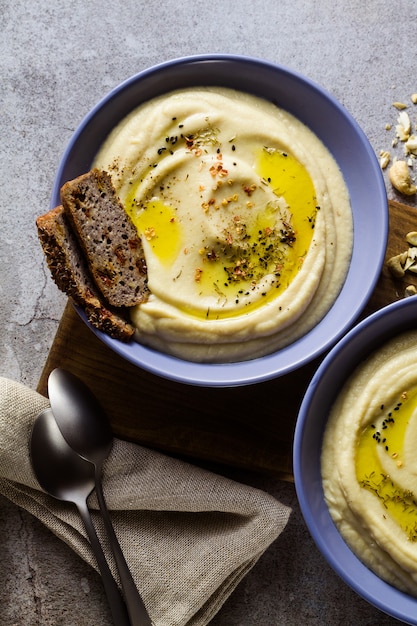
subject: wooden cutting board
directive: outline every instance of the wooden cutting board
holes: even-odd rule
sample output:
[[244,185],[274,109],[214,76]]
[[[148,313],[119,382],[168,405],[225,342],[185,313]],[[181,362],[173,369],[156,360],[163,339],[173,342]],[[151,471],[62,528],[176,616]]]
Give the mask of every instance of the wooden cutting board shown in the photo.
[[[118,356],[100,341],[81,320],[72,305],[67,304],[38,385],[38,391],[46,396],[48,375],[56,367],[62,367],[80,376],[97,396],[108,414],[116,436],[193,461],[219,464],[270,473],[288,480],[292,480],[292,441],[297,414],[303,395],[318,364],[318,360],[287,376],[256,385],[232,388],[201,388],[168,381],[137,368]],[[390,201],[390,234],[386,259],[407,249],[405,234],[417,229],[417,208]],[[368,314],[404,296],[405,285],[413,283],[417,286],[417,276],[408,273],[406,279],[394,280],[384,265],[380,279],[364,314]]]

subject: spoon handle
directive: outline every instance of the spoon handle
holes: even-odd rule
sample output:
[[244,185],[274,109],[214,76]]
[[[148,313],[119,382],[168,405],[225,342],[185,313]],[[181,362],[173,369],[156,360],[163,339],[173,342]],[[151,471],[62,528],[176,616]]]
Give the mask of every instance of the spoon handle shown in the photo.
[[102,577],[103,583],[113,619],[116,626],[130,626],[130,623],[123,598],[109,568],[95,530],[86,502],[75,502],[85,527]]
[[152,622],[142,599],[139,593],[125,559],[121,548],[113,527],[103,494],[101,478],[101,469],[96,465],[96,493],[105,526],[116,563],[119,572],[121,583],[125,598],[127,608],[132,625],[137,626],[152,626]]

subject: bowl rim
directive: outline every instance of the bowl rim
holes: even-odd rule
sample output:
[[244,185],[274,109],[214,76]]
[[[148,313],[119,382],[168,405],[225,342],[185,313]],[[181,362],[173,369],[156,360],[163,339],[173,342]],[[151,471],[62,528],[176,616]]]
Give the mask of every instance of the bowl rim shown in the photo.
[[[408,624],[417,625],[417,598],[398,589],[381,578],[364,564],[343,539],[331,517],[325,501],[321,478],[320,455],[307,465],[304,454],[314,448],[318,439],[321,446],[329,409],[340,390],[339,382],[346,379],[366,356],[370,355],[379,345],[404,331],[412,328],[417,318],[417,299],[410,297],[391,303],[362,320],[354,327],[333,347],[320,364],[312,378],[301,403],[296,423],[293,442],[293,469],[294,481],[298,502],[306,525],[317,547],[337,575],[360,596],[379,610]],[[346,371],[335,378],[334,371],[339,364],[346,365]],[[326,398],[326,410],[319,409],[320,395]],[[319,429],[316,420],[310,421],[315,409],[319,411]],[[399,313],[403,316],[400,324],[394,325]],[[312,442],[310,436],[314,429],[316,439]],[[309,487],[305,481],[305,476],[310,480]],[[363,589],[364,576],[368,583]],[[341,560],[348,565],[341,565]]]
[[[76,129],[62,155],[54,181],[50,205],[54,207],[59,199],[59,190],[66,179],[64,173],[73,150],[83,133],[102,109],[118,98],[139,81],[162,74],[174,68],[192,65],[202,68],[209,63],[226,64],[237,64],[269,72],[280,78],[284,76],[312,92],[349,126],[360,144],[372,174],[375,196],[374,204],[381,208],[378,225],[381,235],[381,245],[376,256],[374,265],[367,274],[367,289],[362,291],[359,303],[343,313],[343,324],[337,324],[337,331],[326,332],[325,326],[334,305],[316,326],[298,340],[274,353],[253,360],[217,364],[192,362],[158,352],[138,343],[131,349],[132,344],[124,344],[93,328],[88,322],[85,315],[76,307],[82,318],[96,335],[109,347],[125,359],[149,372],[173,381],[192,385],[220,387],[255,384],[288,374],[313,360],[328,350],[353,324],[369,299],[378,280],[384,259],[388,235],[388,203],[383,176],[376,156],[366,136],[352,115],[325,89],[300,73],[285,66],[255,57],[235,54],[203,54],[175,58],[158,64],[138,72],[110,90],[87,114]],[[306,352],[303,342],[308,341],[313,332],[321,334],[320,339]],[[335,304],[343,291],[343,285]]]

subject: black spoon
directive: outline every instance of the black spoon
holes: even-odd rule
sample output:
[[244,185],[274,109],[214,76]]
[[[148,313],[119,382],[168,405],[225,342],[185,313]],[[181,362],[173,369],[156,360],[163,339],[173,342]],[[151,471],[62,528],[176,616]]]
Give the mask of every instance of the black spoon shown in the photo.
[[96,398],[87,386],[77,377],[64,369],[56,368],[51,373],[48,380],[48,393],[51,406],[55,419],[67,443],[82,457],[94,465],[95,469],[95,485],[97,497],[119,574],[131,623],[135,626],[152,626],[151,620],[133,579],[114,531],[103,494],[101,477],[103,464],[113,446],[113,436],[107,416]]
[[75,504],[81,517],[88,535],[101,575],[115,625],[129,626],[129,620],[124,601],[109,568],[93,525],[87,505],[87,498],[95,487],[94,476],[94,466],[82,458],[68,446],[55,421],[53,413],[50,409],[45,409],[36,419],[33,425],[30,443],[30,452],[32,467],[40,485],[46,492],[57,499]]

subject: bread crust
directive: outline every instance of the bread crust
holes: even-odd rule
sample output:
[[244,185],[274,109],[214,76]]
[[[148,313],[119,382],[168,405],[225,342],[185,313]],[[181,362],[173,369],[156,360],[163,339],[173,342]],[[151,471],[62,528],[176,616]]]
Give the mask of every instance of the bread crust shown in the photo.
[[65,293],[84,310],[88,319],[93,326],[114,338],[127,342],[132,338],[135,330],[126,318],[126,311],[115,309],[108,305],[94,283],[78,241],[71,228],[63,207],[59,206],[37,218],[36,223],[40,242],[52,277],[59,289]]

